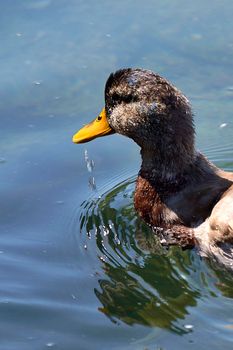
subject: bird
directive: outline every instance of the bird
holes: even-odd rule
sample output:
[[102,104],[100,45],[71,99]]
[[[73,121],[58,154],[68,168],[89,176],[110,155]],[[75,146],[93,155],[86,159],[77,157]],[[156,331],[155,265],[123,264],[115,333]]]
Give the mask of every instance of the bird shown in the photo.
[[142,160],[136,183],[134,198],[134,205],[137,213],[153,230],[158,236],[163,245],[178,245],[184,249],[196,247],[202,256],[211,257],[218,262],[233,268],[233,173],[221,170],[212,163],[200,152],[195,148],[195,131],[193,113],[190,103],[185,95],[166,79],[153,71],[139,68],[124,68],[110,74],[105,84],[105,106],[97,117],[74,134],[73,142],[78,144],[90,141],[95,138],[117,133],[130,138],[139,145]]

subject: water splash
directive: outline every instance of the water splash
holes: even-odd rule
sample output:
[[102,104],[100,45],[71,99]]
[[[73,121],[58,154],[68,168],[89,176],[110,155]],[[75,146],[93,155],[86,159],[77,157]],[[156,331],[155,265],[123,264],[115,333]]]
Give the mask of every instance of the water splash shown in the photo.
[[[86,165],[87,170],[89,173],[93,173],[94,169],[94,160],[90,159],[88,153],[88,152],[85,148],[84,154],[84,158]],[[90,176],[88,182],[89,186],[93,192],[94,191],[97,189],[96,184],[95,178],[94,176]]]

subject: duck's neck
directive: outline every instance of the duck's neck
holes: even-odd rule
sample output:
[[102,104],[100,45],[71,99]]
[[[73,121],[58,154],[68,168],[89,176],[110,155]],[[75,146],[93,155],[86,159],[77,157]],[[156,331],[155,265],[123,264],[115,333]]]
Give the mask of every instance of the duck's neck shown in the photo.
[[170,149],[163,153],[158,152],[156,149],[152,149],[142,148],[141,151],[142,162],[140,172],[141,175],[150,176],[154,181],[152,182],[165,183],[176,183],[181,179],[183,174],[187,172],[187,169],[195,163],[197,156],[195,149],[193,148],[189,153],[185,152],[182,154],[177,154]]

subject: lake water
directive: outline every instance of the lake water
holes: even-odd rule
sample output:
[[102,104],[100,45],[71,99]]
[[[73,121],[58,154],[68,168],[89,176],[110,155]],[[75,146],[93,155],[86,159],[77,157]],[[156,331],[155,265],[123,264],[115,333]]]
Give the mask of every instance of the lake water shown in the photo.
[[218,166],[233,171],[233,26],[232,22],[233,2],[229,0],[197,0],[193,2],[182,0],[169,1],[165,0],[84,1],[80,0],[12,0],[0,2],[1,69],[0,110],[1,129],[0,146],[1,207],[0,214],[0,350],[56,349],[65,350],[107,349],[120,350],[233,349],[233,277],[231,273],[199,257],[195,251],[181,251],[177,246],[165,251],[160,247],[148,228],[137,218],[132,204],[135,178],[140,165],[139,149],[133,142],[119,135],[98,139],[86,145],[73,145],[70,138],[78,128],[95,117],[104,105],[103,91],[105,82],[110,72],[122,67],[142,67],[156,71],[170,80],[188,96],[193,106],[197,133],[197,146]]

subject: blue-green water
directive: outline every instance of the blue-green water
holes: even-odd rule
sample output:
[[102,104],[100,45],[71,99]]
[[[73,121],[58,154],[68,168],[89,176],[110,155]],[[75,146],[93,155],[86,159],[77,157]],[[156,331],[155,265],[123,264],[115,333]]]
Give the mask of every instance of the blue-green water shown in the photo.
[[[197,145],[217,166],[233,171],[233,60],[233,26],[232,22],[233,4],[231,0],[198,0],[193,2],[182,0],[149,0],[145,2],[137,0],[112,1],[52,0],[11,0],[0,3],[0,82],[0,118],[1,122],[0,155],[1,198],[0,205],[0,349],[4,350],[49,348],[66,350],[105,349],[123,350],[194,349],[233,349],[233,279],[232,274],[198,256],[195,251],[183,251],[175,247],[167,251],[160,247],[148,228],[136,216],[132,204],[135,177],[140,164],[139,149],[133,142],[117,135],[96,140],[89,144],[78,146],[71,143],[72,134],[84,123],[94,118],[102,108],[104,83],[110,72],[127,66],[148,68],[158,72],[169,79],[187,95],[192,103],[197,129]],[[94,168],[90,169],[90,160],[94,160]]]

